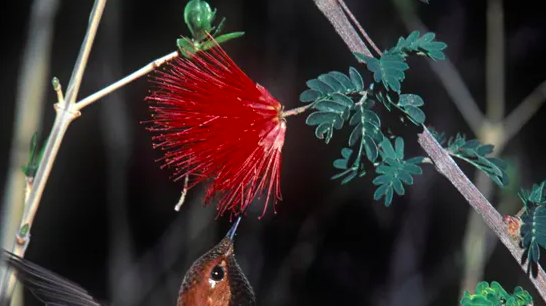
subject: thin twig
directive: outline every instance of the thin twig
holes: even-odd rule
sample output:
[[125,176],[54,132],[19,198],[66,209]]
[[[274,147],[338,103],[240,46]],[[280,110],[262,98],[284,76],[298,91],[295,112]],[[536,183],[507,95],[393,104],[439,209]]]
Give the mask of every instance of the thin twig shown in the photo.
[[[49,137],[45,147],[43,156],[39,166],[31,189],[24,207],[24,211],[17,235],[17,242],[11,250],[16,255],[23,257],[30,240],[30,232],[34,218],[39,207],[41,197],[65,133],[72,121],[79,116],[79,112],[72,109],[74,103],[81,84],[81,80],[83,76],[89,55],[106,2],[106,0],[96,0],[92,10],[87,31],[70,80],[65,100],[60,100],[54,106],[57,113],[55,121]],[[8,290],[6,294],[9,300],[14,283],[13,275],[11,275]],[[56,91],[60,91],[60,86]],[[63,96],[58,94],[58,98]]]
[[352,13],[348,8],[344,2],[343,0],[338,0],[338,1],[343,9],[347,15],[356,26],[357,28],[365,39],[379,56],[382,54],[381,50],[377,47],[373,41]]
[[[61,144],[62,140],[67,129],[71,122],[80,115],[79,112],[71,107],[74,103],[79,89],[87,61],[106,2],[106,0],[96,0],[93,8],[86,35],[73,71],[64,102],[55,105],[57,116],[47,143],[44,152],[43,156],[34,180],[33,187],[25,204],[25,210],[21,224],[21,227],[28,226],[26,238],[28,244],[30,230],[36,213],[38,209],[43,191]],[[16,254],[20,256],[24,255],[24,250],[20,250]]]
[[80,111],[84,108],[101,98],[116,90],[141,77],[151,72],[155,69],[159,67],[178,56],[178,52],[175,51],[151,62],[147,65],[134,72],[120,80],[97,92],[76,103],[76,109]]
[[[455,162],[436,140],[432,134],[424,126],[424,131],[419,134],[419,143],[433,161],[437,170],[445,176],[459,191],[495,233],[508,249],[516,261],[525,272],[527,267],[519,262],[523,254],[523,249],[513,243],[508,233],[507,228],[500,215],[495,209],[465,175],[460,169]],[[536,278],[530,277],[531,282],[533,283],[543,300],[546,300],[546,274],[539,264]],[[357,37],[360,42],[350,41],[351,37],[354,39],[356,32],[352,26],[348,25],[338,31],[346,34],[342,37],[348,46],[362,46],[362,41]],[[334,12],[340,8],[328,0],[313,0],[320,10],[331,10]],[[324,14],[334,26],[341,23],[330,18],[335,18],[336,14],[323,11]],[[364,53],[363,49],[354,50],[350,51]]]
[[309,104],[304,106],[288,110],[289,111],[283,111],[281,115],[283,118],[295,115],[297,115],[304,112],[310,108],[313,105]]
[[[39,129],[42,120],[47,84],[47,77],[50,67],[50,57],[55,20],[58,10],[59,0],[33,0],[31,8],[25,46],[21,59],[21,72],[18,78],[13,124],[13,133],[9,155],[9,168],[6,172],[6,179],[3,197],[0,207],[0,246],[11,251],[15,242],[15,237],[23,211],[29,184],[32,178],[25,178],[20,166],[27,162],[28,154],[28,144],[34,132]],[[5,301],[8,278],[3,267],[0,267],[0,304]],[[12,304],[21,300],[23,295],[16,291]],[[19,295],[21,299],[17,299]]]

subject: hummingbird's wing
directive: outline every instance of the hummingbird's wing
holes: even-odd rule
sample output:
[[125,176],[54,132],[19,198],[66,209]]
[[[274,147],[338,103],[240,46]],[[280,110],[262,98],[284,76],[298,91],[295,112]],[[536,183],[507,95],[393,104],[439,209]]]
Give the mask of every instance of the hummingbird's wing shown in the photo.
[[54,306],[68,305],[81,306],[101,306],[101,304],[94,298],[82,287],[53,272],[7,251],[3,249],[2,256],[2,261],[5,261],[8,267],[13,268],[16,272],[17,279],[42,302],[47,305]]

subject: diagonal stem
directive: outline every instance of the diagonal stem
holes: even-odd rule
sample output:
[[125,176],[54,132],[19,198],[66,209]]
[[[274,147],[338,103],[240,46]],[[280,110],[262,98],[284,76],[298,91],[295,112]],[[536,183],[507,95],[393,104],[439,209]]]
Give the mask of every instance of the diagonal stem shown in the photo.
[[[105,5],[107,0],[96,0],[90,17],[88,28],[78,58],[76,62],[66,96],[66,100],[59,100],[55,107],[57,113],[56,118],[49,137],[44,149],[44,153],[26,201],[23,215],[17,235],[17,242],[12,246],[10,251],[23,258],[30,239],[30,232],[45,186],[61,144],[63,138],[71,122],[79,116],[79,112],[72,109],[81,81],[86,64]],[[0,289],[3,294],[9,300],[15,281],[11,273],[6,273],[1,281]]]
[[116,82],[76,103],[76,109],[80,111],[84,108],[88,106],[101,98],[118,89],[139,78],[151,72],[155,69],[159,67],[178,56],[178,52],[174,51],[162,57],[151,62],[147,65],[134,72],[120,80],[116,81]]
[[68,105],[74,103],[80,88],[82,79],[96,34],[102,15],[104,8],[106,4],[106,0],[96,0],[95,2],[90,16],[88,28],[72,73],[65,95],[65,101],[69,102],[65,104],[65,110],[68,110]]
[[[454,161],[435,139],[435,138],[425,127],[423,132],[419,134],[419,143],[433,161],[437,170],[447,178],[458,190],[468,202],[484,220],[487,225],[491,228],[510,252],[516,261],[525,272],[527,267],[520,261],[524,250],[512,242],[501,216],[496,210],[464,174]],[[335,30],[345,35],[340,34],[351,51],[354,52],[365,53],[363,42],[358,37],[354,28],[350,24],[346,24],[341,28]],[[335,27],[341,24],[336,18],[335,11],[340,10],[339,5],[335,4],[330,0],[313,0],[318,7]],[[546,300],[546,274],[539,264],[536,278],[530,276],[529,278],[545,302]],[[354,46],[360,46],[360,49],[353,50]],[[354,39],[359,41],[352,41]]]

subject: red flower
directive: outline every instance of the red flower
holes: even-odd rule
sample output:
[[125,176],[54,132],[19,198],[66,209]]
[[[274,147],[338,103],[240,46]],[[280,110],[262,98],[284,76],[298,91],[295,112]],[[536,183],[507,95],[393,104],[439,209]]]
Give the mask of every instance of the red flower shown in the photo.
[[282,106],[265,88],[255,83],[235,64],[218,44],[210,38],[215,47],[206,51],[201,51],[189,58],[177,58],[150,80],[158,86],[147,99],[153,101],[155,105],[150,107],[154,127],[148,129],[160,133],[153,137],[155,147],[160,147],[165,151],[163,167],[172,167],[175,171],[174,176],[175,182],[189,175],[190,181],[188,189],[205,180],[212,180],[207,188],[204,200],[208,203],[212,200],[218,200],[217,210],[221,216],[227,209],[236,215],[243,211],[258,196],[266,191],[266,201],[262,216],[265,212],[271,196],[274,202],[281,197],[280,187],[281,151],[285,140],[286,123],[282,116]]

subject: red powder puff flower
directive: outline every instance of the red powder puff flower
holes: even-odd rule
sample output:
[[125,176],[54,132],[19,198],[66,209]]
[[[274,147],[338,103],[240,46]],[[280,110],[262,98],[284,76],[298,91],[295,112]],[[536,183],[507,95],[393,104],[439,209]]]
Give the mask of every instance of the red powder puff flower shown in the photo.
[[165,151],[163,167],[170,167],[175,170],[174,177],[175,182],[187,176],[190,178],[189,189],[201,182],[210,180],[204,200],[207,204],[212,200],[218,200],[218,210],[220,215],[229,210],[236,215],[245,210],[256,197],[265,192],[267,195],[262,217],[265,212],[271,196],[274,202],[281,197],[280,186],[281,152],[285,139],[286,123],[282,116],[282,106],[265,88],[255,83],[237,66],[214,40],[209,37],[209,42],[215,46],[207,51],[202,51],[192,54],[188,52],[189,58],[177,58],[150,80],[158,86],[147,99],[155,103],[150,108],[154,125],[150,130],[160,134],[153,137],[155,147],[160,147]]

